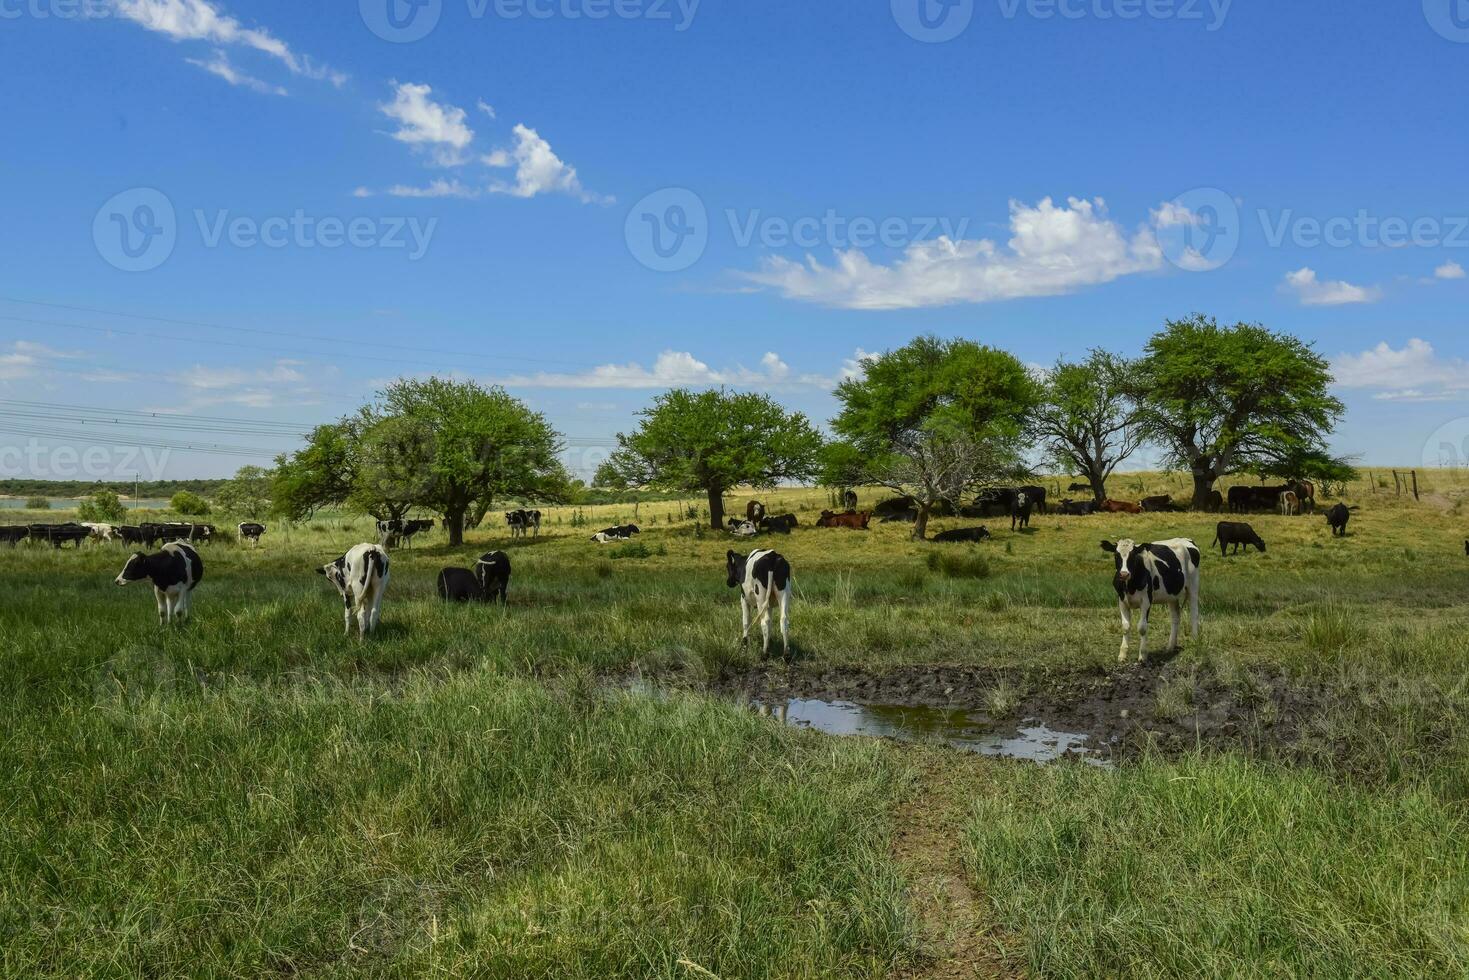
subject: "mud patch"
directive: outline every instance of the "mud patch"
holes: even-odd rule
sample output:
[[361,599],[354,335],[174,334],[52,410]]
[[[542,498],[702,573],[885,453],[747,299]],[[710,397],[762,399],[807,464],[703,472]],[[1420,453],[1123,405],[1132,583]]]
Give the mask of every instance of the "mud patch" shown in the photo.
[[[1044,741],[1061,733],[1086,738],[1061,750],[1084,747],[1086,756],[1115,762],[1146,748],[1177,754],[1197,747],[1241,749],[1252,753],[1289,755],[1302,737],[1328,709],[1331,698],[1325,687],[1264,670],[1251,670],[1225,681],[1200,666],[1176,662],[1153,662],[1106,671],[1025,675],[969,667],[913,666],[878,674],[850,668],[802,669],[770,667],[722,678],[712,686],[724,695],[766,706],[797,705],[798,713],[812,710],[811,702],[855,708],[812,727],[863,724],[871,734],[901,736],[928,728],[933,737],[948,741],[955,732],[1002,739],[1027,738],[1025,730],[1043,729],[1050,734],[1031,733],[1030,739]],[[880,730],[908,710],[905,733]],[[911,709],[928,709],[921,717]]]

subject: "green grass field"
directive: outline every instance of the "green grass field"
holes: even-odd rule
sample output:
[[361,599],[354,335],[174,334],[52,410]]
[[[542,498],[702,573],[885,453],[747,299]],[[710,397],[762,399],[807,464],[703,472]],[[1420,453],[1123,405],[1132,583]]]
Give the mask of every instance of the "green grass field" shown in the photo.
[[[1203,639],[1161,669],[1154,712],[1187,729],[1224,691],[1276,735],[1147,748],[1109,772],[1068,763],[1047,767],[786,728],[711,693],[723,680],[772,666],[738,644],[739,609],[722,571],[731,538],[699,527],[684,502],[547,511],[540,540],[512,545],[498,524],[451,551],[438,531],[395,553],[381,632],[364,643],[342,637],[341,601],[313,569],[371,535],[369,520],[331,513],[296,529],[272,526],[259,550],[222,542],[201,549],[207,569],[189,626],[160,629],[147,586],[116,588],[120,547],[5,549],[5,596],[0,607],[0,968],[9,976],[472,974],[509,977],[1156,976],[1469,974],[1469,666],[1469,474],[1420,473],[1420,501],[1363,481],[1350,487],[1351,535],[1332,540],[1321,517],[1249,516],[1270,550],[1226,559],[1208,551],[1216,514],[1034,518],[1028,534],[991,519],[995,540],[974,547],[915,544],[896,523],[865,533],[811,528],[826,494],[792,490],[760,495],[774,513],[795,510],[804,527],[773,542],[795,566],[794,673],[977,668],[1029,690],[1112,676],[1121,632],[1101,539],[1191,536],[1203,547]],[[508,608],[443,606],[432,593],[438,568],[469,564],[490,546],[507,548],[515,567]],[[1114,497],[1183,491],[1182,480],[1148,474],[1117,477]],[[645,531],[632,545],[593,545],[591,531],[634,519]],[[4,511],[2,522],[65,521],[69,513]],[[956,691],[954,698],[983,704],[992,691]],[[1165,615],[1154,620],[1153,645],[1166,641]]]

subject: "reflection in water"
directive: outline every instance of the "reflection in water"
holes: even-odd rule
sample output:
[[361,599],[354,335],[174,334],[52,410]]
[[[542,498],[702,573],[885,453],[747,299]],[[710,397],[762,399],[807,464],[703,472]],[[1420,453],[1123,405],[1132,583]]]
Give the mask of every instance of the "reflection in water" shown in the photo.
[[756,702],[752,705],[760,714],[771,716],[784,723],[840,736],[861,735],[915,741],[942,741],[954,748],[986,755],[1022,759],[1042,763],[1055,761],[1071,754],[1092,765],[1107,766],[1087,744],[1087,735],[1053,731],[1041,724],[1022,726],[1010,737],[988,730],[989,726],[958,709],[885,705],[863,705],[842,701],[795,699],[781,702]]

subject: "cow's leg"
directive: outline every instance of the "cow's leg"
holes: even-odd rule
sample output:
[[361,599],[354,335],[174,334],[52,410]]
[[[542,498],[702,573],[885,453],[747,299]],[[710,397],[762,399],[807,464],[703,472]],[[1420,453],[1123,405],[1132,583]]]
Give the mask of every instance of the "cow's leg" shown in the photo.
[[1132,627],[1129,607],[1126,601],[1119,599],[1119,606],[1123,628],[1123,633],[1121,645],[1118,657],[1118,662],[1125,662],[1127,658],[1129,639]]
[[1139,610],[1139,620],[1138,625],[1139,643],[1138,662],[1143,663],[1146,658],[1146,647],[1151,605],[1150,600],[1144,594]]
[[762,633],[762,656],[768,656],[771,631],[771,607],[773,599],[772,589],[768,584],[763,601],[760,604],[757,611]]
[[788,659],[790,654],[789,641],[789,618],[790,590],[789,584],[780,594],[780,629],[783,647],[783,655]]
[[1178,638],[1181,615],[1182,615],[1182,598],[1180,597],[1179,601],[1171,604],[1171,622],[1170,637],[1168,647],[1168,652],[1173,652],[1178,650]]
[[350,592],[344,598],[344,635],[349,636],[351,631],[354,617],[353,614],[353,604]]
[[369,626],[370,631],[375,632],[378,626],[380,615],[381,604],[383,596],[383,590],[380,586],[374,597],[371,609],[371,616]]
[[167,620],[167,608],[166,593],[161,589],[155,587],[155,598],[158,616],[160,625],[164,625]]
[[1197,575],[1188,588],[1190,607],[1191,636],[1197,642],[1200,633],[1199,592]]
[[749,619],[749,598],[747,593],[742,592],[740,599],[741,617],[742,627],[741,640],[742,646],[748,646],[748,637],[750,624]]

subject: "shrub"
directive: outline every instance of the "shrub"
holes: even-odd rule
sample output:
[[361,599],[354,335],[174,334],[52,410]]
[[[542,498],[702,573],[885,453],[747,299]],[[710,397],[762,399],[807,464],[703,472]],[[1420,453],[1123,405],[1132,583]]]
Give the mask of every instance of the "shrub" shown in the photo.
[[116,493],[109,490],[99,490],[90,497],[80,501],[78,509],[78,520],[88,523],[107,523],[114,524],[123,523],[126,519],[126,509]]
[[949,578],[961,578],[980,579],[987,578],[991,572],[989,563],[983,555],[958,551],[930,551],[927,556],[927,565],[930,570]]
[[26,504],[26,508],[30,510],[49,510],[51,506],[49,498],[38,496],[27,498]]
[[171,498],[170,508],[178,514],[188,516],[204,516],[210,514],[210,505],[205,499],[190,491],[180,491]]

